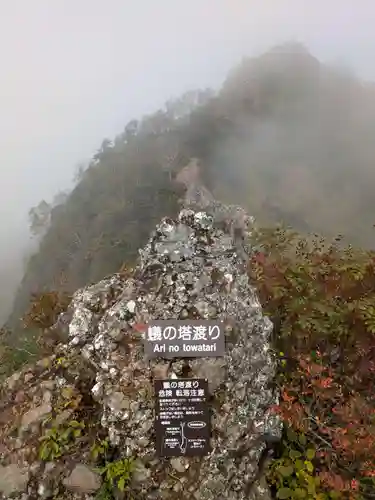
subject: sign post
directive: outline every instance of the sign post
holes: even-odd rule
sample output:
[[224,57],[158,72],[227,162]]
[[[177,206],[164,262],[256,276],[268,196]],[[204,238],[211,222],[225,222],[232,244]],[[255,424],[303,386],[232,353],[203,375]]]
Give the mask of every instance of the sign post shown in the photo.
[[151,358],[160,357],[164,358],[199,357],[217,357],[225,355],[225,340],[223,322],[219,321],[189,320],[158,320],[148,323],[144,340],[145,354]]
[[207,402],[208,396],[208,382],[204,379],[170,379],[166,380],[154,380],[154,388],[156,397],[155,414],[156,449],[158,455],[164,457],[187,456],[201,456],[210,453],[210,416]]
[[[207,379],[185,378],[171,378],[164,380],[154,380],[155,402],[155,419],[156,451],[158,456],[165,457],[188,456],[202,456],[211,452],[210,443],[211,428],[210,423],[210,413],[208,403],[208,383]],[[225,345],[224,322],[220,320],[156,320],[148,323],[144,338],[145,354],[150,358],[162,357],[167,359],[189,357],[217,357],[225,355]]]

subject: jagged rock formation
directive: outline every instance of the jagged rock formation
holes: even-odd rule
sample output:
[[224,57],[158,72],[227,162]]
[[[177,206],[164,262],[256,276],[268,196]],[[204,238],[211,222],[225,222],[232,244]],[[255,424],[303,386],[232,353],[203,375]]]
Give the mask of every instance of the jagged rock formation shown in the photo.
[[[68,311],[62,315],[54,330],[64,341],[57,344],[55,354],[7,380],[2,389],[0,420],[4,424],[0,432],[0,489],[4,498],[14,497],[24,500],[35,498],[93,498],[102,480],[93,469],[94,461],[89,448],[97,437],[108,436],[113,460],[126,457],[135,458],[134,468],[124,494],[115,488],[115,498],[156,499],[236,500],[269,498],[259,466],[267,441],[279,437],[280,425],[269,409],[278,399],[272,388],[274,362],[269,345],[272,324],[264,315],[254,290],[248,281],[244,258],[250,249],[252,220],[236,207],[227,207],[207,197],[207,192],[196,183],[194,190],[188,190],[184,205],[176,220],[164,219],[157,227],[146,246],[140,250],[139,263],[131,276],[116,275],[76,292]],[[212,453],[202,458],[157,459],[154,451],[152,379],[173,376],[203,377],[209,380],[212,411]],[[145,359],[142,338],[145,324],[151,319],[190,318],[221,318],[226,326],[226,355],[222,358],[151,360]],[[81,424],[81,430],[66,441],[55,437],[54,455],[45,450],[44,463],[38,456],[39,436],[45,436],[48,428],[67,429],[72,418]],[[42,443],[50,443],[47,437]]]

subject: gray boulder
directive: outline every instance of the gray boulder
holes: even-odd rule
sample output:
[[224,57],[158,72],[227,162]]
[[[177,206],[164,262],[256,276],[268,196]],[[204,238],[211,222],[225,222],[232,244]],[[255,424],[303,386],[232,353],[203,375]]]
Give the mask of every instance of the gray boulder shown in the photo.
[[[281,425],[269,409],[278,399],[271,387],[276,365],[268,342],[273,326],[264,314],[254,289],[249,282],[246,271],[246,260],[251,249],[251,218],[244,216],[242,209],[226,206],[210,200],[204,203],[205,211],[199,211],[199,194],[192,208],[184,208],[176,220],[164,219],[156,229],[146,246],[140,250],[140,260],[132,276],[124,282],[118,274],[77,292],[71,304],[72,318],[69,328],[70,346],[79,346],[84,357],[96,368],[96,381],[91,393],[102,408],[101,423],[108,431],[111,443],[117,446],[123,456],[134,457],[148,471],[143,482],[133,484],[138,499],[155,498],[175,498],[175,493],[183,489],[191,498],[203,500],[226,499],[265,498],[264,486],[257,492],[260,472],[258,465],[268,439],[278,439]],[[159,459],[155,457],[153,426],[154,408],[152,380],[162,374],[167,377],[188,375],[208,378],[212,401],[212,453],[202,458]],[[185,319],[190,317],[223,320],[226,327],[226,354],[223,358],[146,359],[143,346],[143,327],[150,319]],[[241,234],[233,232],[233,227],[238,228],[238,214],[241,214]],[[117,298],[110,303],[109,296]]]

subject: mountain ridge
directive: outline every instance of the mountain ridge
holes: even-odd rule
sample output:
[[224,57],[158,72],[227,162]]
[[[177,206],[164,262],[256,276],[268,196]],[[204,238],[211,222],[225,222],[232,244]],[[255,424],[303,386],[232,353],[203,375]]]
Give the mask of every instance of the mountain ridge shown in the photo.
[[[193,156],[200,159],[205,184],[227,202],[238,201],[261,221],[292,223],[298,230],[316,232],[331,236],[341,233],[350,241],[365,246],[373,246],[371,206],[372,150],[371,120],[375,115],[375,93],[356,79],[323,65],[302,46],[297,44],[284,44],[257,58],[246,59],[230,73],[219,92],[207,90],[189,92],[174,102],[168,102],[165,108],[140,120],[132,120],[113,141],[105,140],[73,190],[61,204],[52,209],[49,225],[39,244],[39,250],[30,259],[16,297],[9,324],[14,326],[26,310],[31,294],[54,288],[70,292],[119,269],[124,262],[131,263],[155,222],[163,216],[177,214],[179,194],[173,177]],[[350,203],[342,204],[342,192]],[[357,221],[350,228],[347,220]]]

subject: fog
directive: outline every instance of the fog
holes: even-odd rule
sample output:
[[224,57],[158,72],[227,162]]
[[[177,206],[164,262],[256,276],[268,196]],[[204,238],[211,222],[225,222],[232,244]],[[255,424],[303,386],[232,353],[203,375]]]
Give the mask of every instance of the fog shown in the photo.
[[0,300],[0,319],[14,288],[14,277],[19,277],[22,256],[30,243],[27,228],[27,211],[44,197],[49,202],[56,192],[70,187],[77,163],[91,157],[104,137],[111,137],[120,132],[129,120],[155,110],[168,99],[194,87],[219,87],[229,69],[247,55],[256,55],[273,45],[291,39],[305,43],[314,55],[324,61],[345,64],[365,79],[375,79],[373,23],[374,8],[369,0],[317,2],[294,0],[202,0],[179,1],[173,0],[45,0],[14,0],[8,3],[3,0],[0,21],[0,58],[2,65],[0,88],[0,144],[1,178],[0,217],[0,277],[2,284],[6,283],[7,292]]

